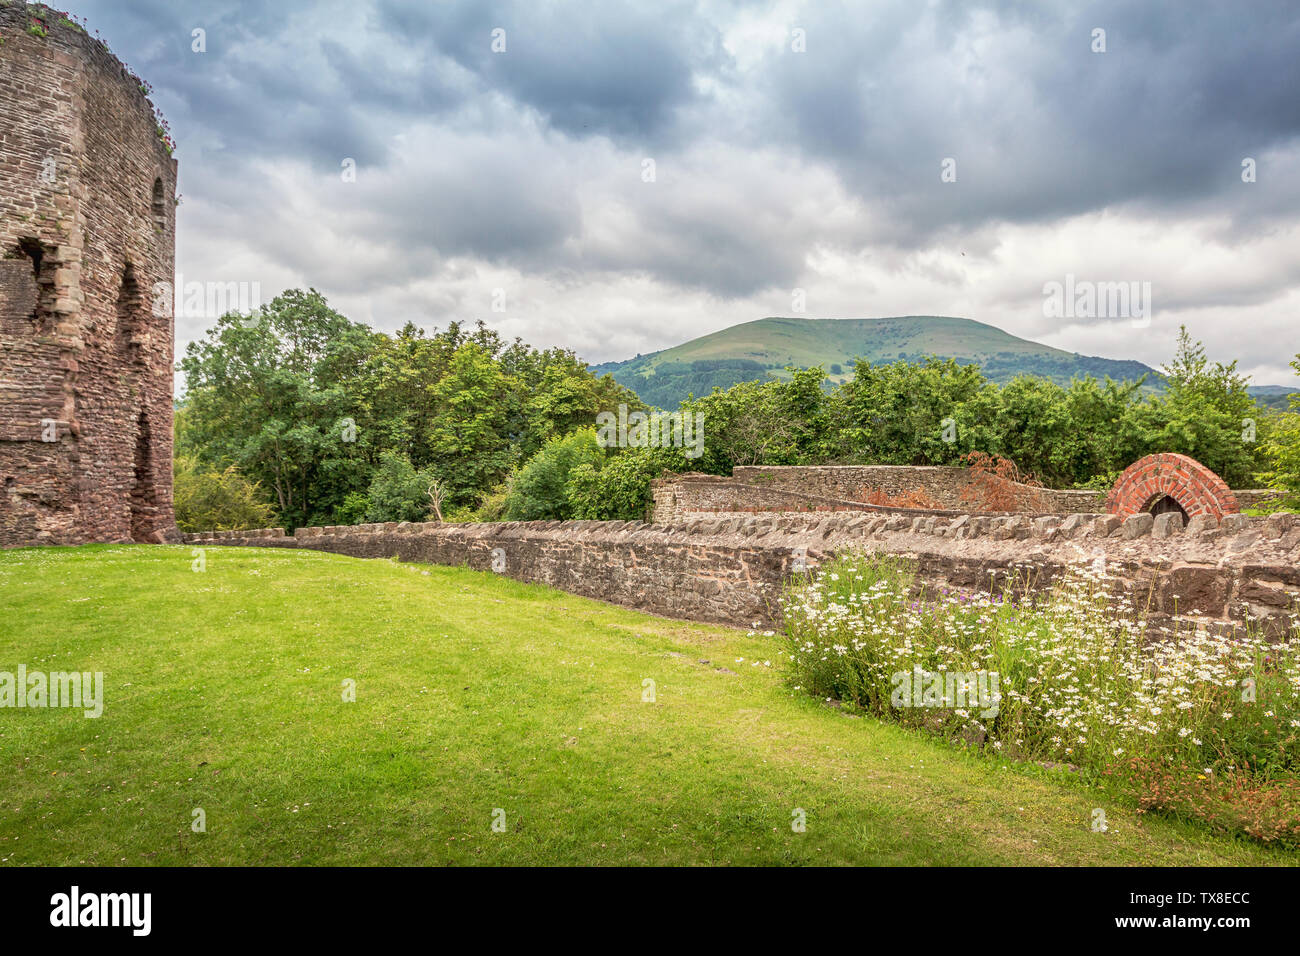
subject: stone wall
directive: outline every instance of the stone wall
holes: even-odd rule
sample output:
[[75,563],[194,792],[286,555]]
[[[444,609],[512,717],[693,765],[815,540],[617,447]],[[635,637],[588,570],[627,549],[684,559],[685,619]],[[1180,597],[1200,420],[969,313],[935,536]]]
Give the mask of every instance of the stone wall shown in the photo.
[[[952,466],[828,465],[824,466],[744,466],[733,469],[733,479],[746,484],[773,487],[865,502],[876,491],[894,498],[917,490],[939,504],[943,510],[968,511],[975,492],[976,473],[972,469]],[[1028,512],[1047,514],[1103,511],[1104,493],[1089,491],[1057,490],[1007,483],[1014,486],[1018,498],[1024,501]]]
[[1039,592],[1072,566],[1102,564],[1134,600],[1158,620],[1194,617],[1223,626],[1253,619],[1275,633],[1287,626],[1300,594],[1300,518],[1295,516],[1196,518],[1184,528],[1178,514],[1139,514],[1124,520],[1112,515],[1024,516],[862,514],[746,515],[702,518],[668,525],[587,521],[469,524],[408,523],[298,529],[292,537],[277,529],[186,536],[193,546],[244,545],[317,549],[351,556],[468,566],[663,615],[744,626],[777,622],[782,584],[801,566],[813,567],[840,549],[863,549],[913,557],[927,586],[977,590],[1000,584],[1010,575],[1026,576]]
[[[673,475],[652,482],[652,522],[663,523],[712,513],[834,511],[907,511],[917,514],[952,514],[970,512],[982,495],[975,485],[977,473],[967,468],[944,466],[737,466],[730,477],[692,473]],[[1185,455],[1156,455],[1137,463],[1120,480],[1132,482],[1121,495],[1099,491],[1046,489],[1005,481],[1020,506],[1015,513],[1039,515],[1106,512],[1120,500],[1128,509],[1133,494],[1143,499],[1120,517],[1145,509],[1153,499],[1173,490],[1173,497],[1186,499],[1189,516],[1206,513],[1221,517],[1245,508],[1267,505],[1274,493],[1264,490],[1229,491],[1213,473]],[[901,499],[916,491],[940,505],[936,510],[873,505],[867,500],[875,494]],[[1195,489],[1183,483],[1180,473],[1199,475],[1201,482]],[[1139,493],[1150,484],[1149,494]]]
[[1268,489],[1237,489],[1232,492],[1241,511],[1262,508],[1270,508],[1276,505],[1283,496],[1280,492]]
[[[96,39],[36,7],[0,0],[0,229],[0,545],[178,540],[172,515],[172,396],[173,326],[171,312],[154,316],[151,288],[173,279],[176,166],[157,134],[153,111],[139,83]],[[33,16],[43,17],[46,37],[27,32]]]
[[[676,475],[657,480],[652,486],[654,522],[660,523],[713,512],[858,510],[872,511],[900,509],[869,505],[868,498],[877,493],[894,498],[917,492],[940,505],[938,509],[909,509],[919,514],[966,513],[979,496],[973,486],[976,474],[967,468],[938,466],[848,466],[736,466],[730,478],[696,474]],[[1104,511],[1105,493],[1089,491],[1055,490],[1008,483],[1025,507],[1023,513],[1056,514]]]
[[[702,475],[681,475],[652,482],[652,522],[662,524],[723,512],[732,513],[856,511],[867,513],[887,513],[894,509],[864,503],[760,485],[744,484],[722,476]],[[937,515],[942,511],[926,511]]]
[[968,469],[953,467],[923,466],[914,467],[878,465],[828,465],[824,466],[737,466],[733,471],[733,480],[745,484],[777,488],[865,502],[872,492],[879,491],[892,497],[918,489],[947,509],[960,507],[961,493],[969,486],[970,474]]

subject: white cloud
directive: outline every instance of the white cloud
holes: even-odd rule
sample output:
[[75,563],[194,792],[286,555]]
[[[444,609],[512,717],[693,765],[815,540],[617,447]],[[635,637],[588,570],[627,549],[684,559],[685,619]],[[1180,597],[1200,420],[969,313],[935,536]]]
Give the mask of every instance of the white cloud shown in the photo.
[[[479,319],[539,347],[566,345],[591,361],[619,360],[765,315],[790,315],[792,288],[806,289],[809,318],[937,314],[966,316],[1069,350],[1158,364],[1169,357],[1178,323],[1185,322],[1216,359],[1238,358],[1260,383],[1291,383],[1287,359],[1300,349],[1294,314],[1300,292],[1300,136],[1293,107],[1250,69],[1288,63],[1276,40],[1289,14],[1272,9],[1230,39],[1211,20],[1162,33],[1173,8],[1140,15],[1107,9],[1115,52],[1099,59],[1074,48],[1080,22],[1067,6],[1007,12],[991,6],[884,4],[869,16],[788,2],[758,6],[714,0],[674,5],[669,23],[604,14],[568,31],[577,8],[558,7],[539,19],[508,6],[458,13],[387,1],[337,6],[351,17],[320,17],[289,2],[279,18],[242,8],[209,30],[210,60],[170,59],[169,46],[139,41],[148,77],[176,106],[184,205],[178,210],[178,270],[188,278],[259,281],[267,298],[285,287],[316,286],[343,312],[381,328]],[[1151,281],[1156,315],[1146,330],[1124,322],[1064,322],[1043,317],[1042,285],[1066,276]],[[482,18],[528,24],[512,41],[537,46],[518,61],[493,60],[477,47]],[[1241,184],[1238,163],[1247,154],[1259,160],[1259,183]],[[958,157],[959,183],[940,184],[938,160]],[[346,155],[359,159],[358,182],[342,183],[338,165]],[[1254,99],[1219,102],[1218,89],[1259,89]],[[807,29],[807,53],[789,50],[791,28]],[[508,312],[489,309],[496,288],[507,290]],[[657,182],[640,180],[645,158],[655,159]],[[180,346],[202,328],[181,322]],[[119,7],[80,11],[111,20]]]

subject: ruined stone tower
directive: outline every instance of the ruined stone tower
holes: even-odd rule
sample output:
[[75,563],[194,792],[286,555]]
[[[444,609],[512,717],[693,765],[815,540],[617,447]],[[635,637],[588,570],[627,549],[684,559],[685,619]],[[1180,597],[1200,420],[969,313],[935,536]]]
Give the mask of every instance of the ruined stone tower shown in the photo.
[[154,307],[154,283],[173,283],[176,168],[141,83],[98,41],[53,11],[16,0],[0,0],[0,546],[117,541],[178,541],[172,510],[173,320],[169,295]]

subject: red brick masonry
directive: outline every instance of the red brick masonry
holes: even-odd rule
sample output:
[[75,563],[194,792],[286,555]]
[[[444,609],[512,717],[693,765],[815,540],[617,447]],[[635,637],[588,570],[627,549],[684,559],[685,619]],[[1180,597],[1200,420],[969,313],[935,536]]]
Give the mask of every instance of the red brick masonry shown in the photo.
[[1123,518],[1146,511],[1158,500],[1167,495],[1178,503],[1186,512],[1189,518],[1205,515],[1220,519],[1226,515],[1239,513],[1240,509],[1235,495],[1218,475],[1194,459],[1180,454],[1165,453],[1148,456],[1133,463],[1121,475],[1107,500],[1108,512]]

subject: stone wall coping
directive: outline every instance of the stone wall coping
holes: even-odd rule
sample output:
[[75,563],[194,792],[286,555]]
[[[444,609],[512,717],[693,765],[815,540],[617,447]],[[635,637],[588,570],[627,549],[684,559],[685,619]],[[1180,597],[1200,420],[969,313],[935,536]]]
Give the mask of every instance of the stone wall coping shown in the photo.
[[[750,477],[770,473],[796,474],[802,472],[901,471],[939,473],[969,472],[970,468],[962,466],[909,466],[876,464],[872,465],[794,465],[780,466],[738,465],[733,467],[733,475],[727,476],[695,472],[673,473],[651,480],[651,487],[665,487],[684,482],[750,486],[753,482],[736,480],[743,475]],[[1101,498],[1109,493],[1105,490],[1082,488],[1055,488],[1031,486],[1026,487],[1058,494],[1073,493]],[[1230,489],[1234,495],[1269,496],[1283,494],[1275,489],[1259,488]],[[787,488],[772,488],[773,491],[789,491],[803,496],[803,492],[794,492]]]
[[822,465],[737,465],[733,467],[733,475],[738,472],[753,473],[776,472],[794,473],[804,471],[852,471],[877,469],[894,471],[898,470],[942,472],[957,471],[968,471],[967,467],[954,465],[918,466],[879,464],[826,464]]
[[[787,512],[778,508],[761,506],[720,508],[707,511],[691,511],[686,513],[691,515],[770,514],[820,514],[851,511],[884,514],[903,514],[917,516],[938,516],[955,517],[966,514],[1009,515],[1014,514],[1034,517],[1051,514],[1056,512],[971,512],[954,509],[928,509],[876,504],[817,495],[785,488],[761,488],[763,495],[784,496],[793,502],[808,503],[813,507],[790,508]],[[748,483],[735,481],[719,476],[706,476],[712,479],[709,483],[714,486],[750,490],[755,486]],[[660,478],[666,486],[676,482]]]

